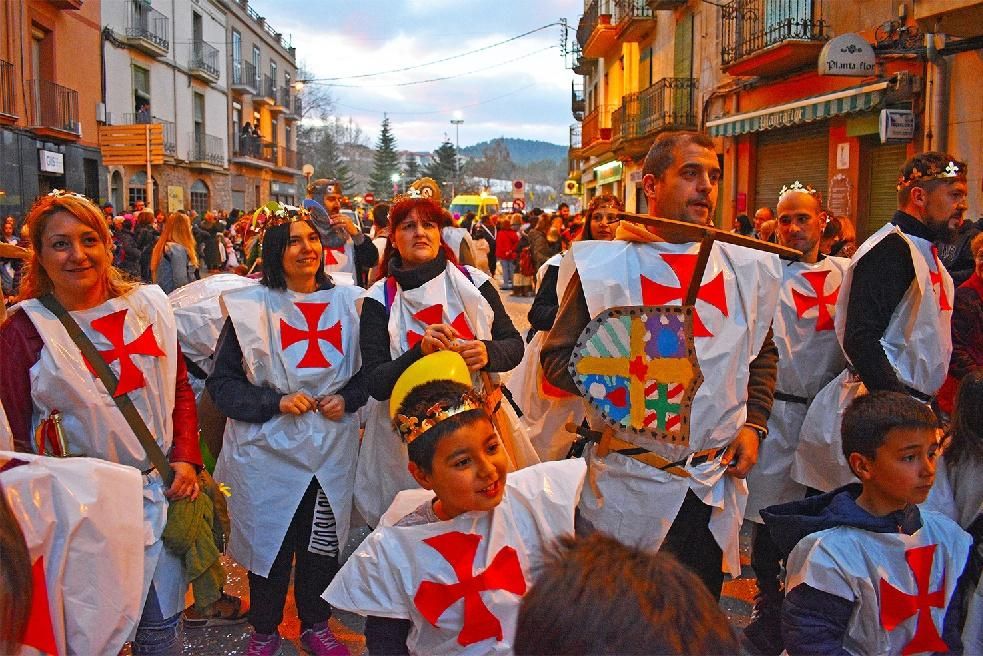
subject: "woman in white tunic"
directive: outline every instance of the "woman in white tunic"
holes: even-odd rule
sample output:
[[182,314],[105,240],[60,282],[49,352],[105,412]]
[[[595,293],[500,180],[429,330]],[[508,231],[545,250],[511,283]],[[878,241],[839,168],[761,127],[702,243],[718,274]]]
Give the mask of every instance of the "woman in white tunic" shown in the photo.
[[[68,454],[98,458],[136,468],[143,473],[143,525],[132,529],[144,533],[143,608],[133,647],[134,654],[172,654],[181,652],[180,614],[184,606],[185,584],[179,559],[165,549],[161,537],[166,520],[168,501],[198,495],[196,468],[201,465],[194,397],[178,345],[173,312],[159,287],[137,285],[112,266],[112,238],[99,207],[79,195],[56,191],[36,202],[27,219],[33,250],[22,292],[24,300],[0,330],[0,396],[9,424],[15,451],[36,451],[32,438],[39,425],[57,412],[66,437]],[[71,315],[120,379],[115,393],[128,395],[176,473],[169,490],[100,380],[93,373],[58,318],[37,300],[50,293]]]
[[293,561],[296,556],[295,596],[305,649],[315,654],[348,654],[327,626],[331,608],[319,597],[338,569],[338,545],[347,542],[359,433],[355,412],[367,399],[359,372],[358,328],[355,304],[361,289],[346,285],[335,285],[323,269],[324,250],[313,222],[284,207],[272,213],[262,243],[264,266],[261,284],[222,293],[222,302],[228,317],[219,341],[214,368],[206,384],[215,404],[229,419],[214,478],[229,485],[228,503],[232,524],[229,553],[249,570],[251,636],[247,654],[276,654],[281,642],[279,631]]
[[[390,235],[380,267],[380,278],[363,296],[360,317],[360,342],[365,380],[371,398],[358,465],[355,501],[358,510],[370,526],[374,526],[400,490],[418,487],[408,472],[406,447],[393,430],[388,415],[388,401],[398,376],[417,359],[441,349],[452,349],[462,354],[478,387],[483,387],[484,373],[510,371],[521,361],[523,350],[522,340],[507,313],[490,277],[475,268],[459,265],[440,235],[448,216],[435,200],[422,197],[404,197],[392,206],[389,217]],[[539,461],[512,412],[509,422],[516,451],[516,468]],[[512,410],[506,400],[502,402],[503,413]]]

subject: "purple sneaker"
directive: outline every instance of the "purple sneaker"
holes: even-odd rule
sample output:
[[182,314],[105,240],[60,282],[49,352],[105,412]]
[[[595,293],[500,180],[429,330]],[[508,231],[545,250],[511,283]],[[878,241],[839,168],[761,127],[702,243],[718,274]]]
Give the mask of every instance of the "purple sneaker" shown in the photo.
[[281,637],[277,631],[272,634],[261,634],[254,631],[250,637],[244,656],[281,656],[282,652],[281,647]]
[[350,652],[346,646],[339,642],[328,626],[327,622],[317,623],[313,628],[303,631],[301,638],[301,642],[304,649],[307,653],[316,656],[350,656]]

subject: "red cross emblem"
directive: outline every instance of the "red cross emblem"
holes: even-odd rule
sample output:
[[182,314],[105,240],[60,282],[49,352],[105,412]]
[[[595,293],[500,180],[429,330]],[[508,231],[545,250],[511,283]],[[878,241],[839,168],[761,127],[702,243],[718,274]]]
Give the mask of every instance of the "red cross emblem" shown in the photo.
[[[672,301],[682,300],[693,276],[698,254],[659,254],[671,268],[679,283],[677,287],[662,285],[641,274],[642,301],[644,305],[664,305]],[[726,318],[728,311],[723,272],[719,272],[711,281],[700,286],[697,298],[717,308]],[[693,333],[694,337],[712,337],[713,335],[702,322],[699,311],[694,312]]]
[[943,280],[942,271],[943,265],[941,264],[936,246],[933,245],[931,248],[936,267],[934,271],[930,270],[929,273],[931,283],[937,295],[940,311],[950,311],[953,309],[949,300],[947,297]]
[[324,265],[335,265],[341,262],[334,254],[334,252],[344,255],[345,251],[344,243],[341,247],[326,247],[323,249],[324,255]]
[[916,594],[911,595],[899,590],[882,578],[879,582],[881,602],[880,620],[884,630],[891,631],[912,616],[917,614],[916,627],[914,635],[904,648],[901,655],[925,652],[949,652],[948,645],[942,640],[931,616],[931,608],[943,608],[945,604],[945,572],[940,587],[936,592],[929,592],[930,578],[936,544],[906,550],[905,558],[913,574],[917,589]]
[[803,293],[793,287],[791,291],[798,317],[802,319],[807,311],[818,306],[818,315],[815,328],[816,332],[833,330],[834,326],[833,318],[829,308],[836,304],[840,287],[838,284],[829,294],[825,293],[825,282],[830,272],[828,269],[823,271],[809,271],[802,274],[816,295]]
[[446,584],[426,580],[422,581],[414,597],[414,604],[424,617],[434,626],[445,611],[459,600],[464,599],[464,623],[457,639],[458,643],[465,646],[491,638],[501,641],[503,637],[501,622],[488,610],[479,593],[488,590],[503,590],[522,596],[526,590],[526,582],[516,552],[512,547],[506,546],[497,552],[488,567],[477,575],[473,573],[474,560],[482,535],[450,532],[425,539],[424,542],[437,551],[452,567],[458,579],[456,583]]
[[327,341],[343,354],[342,343],[342,330],[340,320],[328,328],[319,330],[317,325],[330,303],[303,303],[299,302],[295,304],[305,318],[306,329],[298,329],[280,318],[280,334],[281,349],[285,350],[297,342],[306,341],[307,347],[303,356],[297,365],[298,368],[327,368],[332,366],[321,350],[319,340]]
[[[132,356],[139,355],[162,357],[167,354],[157,344],[152,325],[148,326],[139,337],[129,343],[125,343],[124,328],[127,309],[123,309],[93,320],[91,324],[92,328],[102,334],[111,344],[112,348],[98,351],[105,363],[110,364],[118,359],[120,363],[118,382],[114,396],[119,396],[143,387],[146,381],[143,373],[132,360]],[[97,374],[88,359],[85,359],[86,366],[93,375]]]
[[38,649],[41,653],[54,654],[58,652],[49,605],[43,555],[32,565],[32,590],[31,605],[23,639],[23,645]]
[[[413,314],[412,317],[424,326],[435,324],[443,323],[443,304],[435,304],[421,310]],[[464,340],[472,340],[476,338],[467,322],[466,314],[462,311],[450,324],[461,336]],[[422,340],[423,334],[410,329],[406,333],[406,338],[409,348],[413,348],[418,343]]]

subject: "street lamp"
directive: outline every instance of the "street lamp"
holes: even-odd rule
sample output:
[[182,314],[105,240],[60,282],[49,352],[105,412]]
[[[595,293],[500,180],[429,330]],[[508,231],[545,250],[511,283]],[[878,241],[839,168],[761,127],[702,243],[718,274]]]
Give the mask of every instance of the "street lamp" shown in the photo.
[[452,200],[456,195],[456,182],[458,181],[460,165],[459,164],[459,126],[464,122],[461,111],[455,111],[453,115],[454,117],[449,122],[455,126],[455,165],[454,178],[452,182]]
[[393,184],[393,196],[395,197],[398,192],[398,185],[400,177],[400,173],[393,173],[390,177]]

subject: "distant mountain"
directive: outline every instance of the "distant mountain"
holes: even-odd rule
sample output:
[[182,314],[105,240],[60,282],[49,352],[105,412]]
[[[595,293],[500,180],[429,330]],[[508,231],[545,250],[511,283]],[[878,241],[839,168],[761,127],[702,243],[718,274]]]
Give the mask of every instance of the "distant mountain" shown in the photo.
[[[503,138],[513,162],[521,166],[527,165],[531,163],[545,160],[566,162],[569,147],[542,141],[513,138]],[[485,141],[474,145],[460,148],[460,155],[472,158],[482,158],[484,149],[490,145],[492,141]]]

